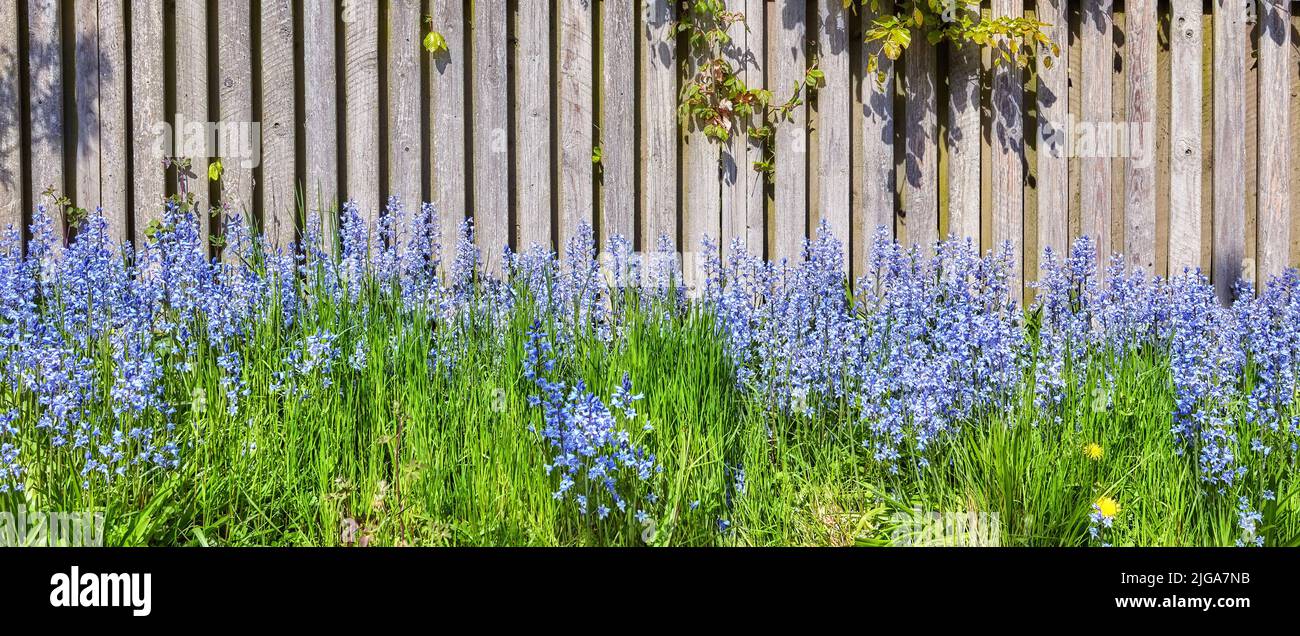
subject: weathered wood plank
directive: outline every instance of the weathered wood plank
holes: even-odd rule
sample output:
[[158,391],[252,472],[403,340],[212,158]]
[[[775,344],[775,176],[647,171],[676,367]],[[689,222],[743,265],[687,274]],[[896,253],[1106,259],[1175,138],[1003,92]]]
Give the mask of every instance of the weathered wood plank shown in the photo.
[[248,0],[222,0],[218,6],[218,115],[220,124],[217,153],[221,158],[224,170],[220,180],[220,202],[226,214],[238,214],[247,219],[254,209],[253,192],[254,177],[253,170],[257,162],[253,154],[259,150],[253,141],[260,132],[253,128],[252,79],[252,44],[250,28],[250,4]]
[[137,247],[144,244],[146,231],[152,221],[161,219],[164,209],[162,201],[166,192],[166,174],[162,163],[172,150],[163,146],[172,138],[167,133],[168,119],[164,105],[165,72],[163,43],[164,9],[162,4],[151,0],[132,0],[130,16],[131,50],[131,75],[128,81],[131,93],[131,134],[135,142],[132,147],[130,182],[133,216],[132,239]]
[[591,3],[583,0],[562,0],[559,4],[558,127],[559,143],[559,207],[557,235],[559,249],[563,251],[581,223],[591,223],[594,203],[593,165],[591,159],[593,144],[592,126],[594,121],[592,77],[593,49],[593,17]]
[[[1081,120],[1075,125],[1108,131],[1112,116],[1112,98],[1111,87],[1113,64],[1112,36],[1113,20],[1113,0],[1099,0],[1084,5],[1081,24],[1082,66],[1082,91]],[[1074,150],[1080,157],[1081,204],[1081,232],[1096,242],[1098,255],[1102,262],[1106,262],[1113,249],[1111,242],[1111,164],[1108,133],[1094,135],[1092,144],[1081,143],[1084,129],[1069,132],[1080,142],[1074,144]]]
[[[992,96],[991,176],[993,227],[993,247],[1000,250],[1006,242],[1012,245],[1014,272],[1010,280],[1011,295],[1018,300],[1023,296],[1023,165],[1025,152],[1023,130],[1023,83],[1021,71],[1012,60],[995,63]],[[1019,17],[1022,13],[1022,0],[994,0],[992,15],[995,19],[1002,16]]]
[[186,187],[195,197],[200,229],[204,242],[208,240],[210,226],[207,212],[211,204],[208,165],[213,150],[206,144],[209,118],[207,71],[208,67],[207,18],[204,0],[176,0],[172,37],[175,47],[175,96],[177,127],[174,133],[179,141],[177,150],[180,157],[189,159],[192,176],[187,179]]
[[129,127],[126,106],[128,80],[127,73],[125,39],[126,28],[124,0],[101,0],[98,6],[98,68],[100,140],[100,202],[107,220],[109,236],[116,241],[129,239],[128,216],[128,169],[127,144]]
[[[884,82],[869,74],[864,74],[859,83],[862,106],[862,203],[863,216],[854,220],[853,276],[857,277],[868,274],[871,261],[871,243],[879,227],[884,227],[891,238],[895,235],[895,192],[896,174],[893,151],[895,119],[893,99],[895,91],[894,65],[882,55],[878,64]],[[862,19],[864,24],[870,24],[875,18],[892,13],[894,3],[890,0],[882,0],[876,13],[868,7],[863,9]],[[865,45],[862,49],[864,56],[875,52],[871,47]],[[855,64],[858,69],[866,69],[866,59]]]
[[[1038,253],[1050,248],[1059,259],[1069,250],[1069,160],[1066,136],[1069,132],[1068,92],[1069,48],[1069,13],[1068,0],[1044,0],[1038,3],[1038,19],[1049,24],[1044,31],[1053,44],[1057,45],[1060,55],[1052,58],[1049,51],[1040,50],[1038,59],[1037,110],[1038,115],[1037,162],[1037,213]],[[1039,277],[1044,261],[1040,259]]]
[[379,40],[380,36],[378,4],[374,2],[351,2],[342,22],[343,33],[344,129],[344,188],[347,198],[355,203],[359,213],[374,228],[385,203],[386,195],[380,183],[380,172],[382,147],[379,134],[380,124]]
[[[336,201],[338,193],[338,127],[335,2],[308,1],[302,3],[302,67],[304,75],[302,86],[303,127],[300,131],[304,171],[303,194],[306,212],[321,215],[324,248],[330,249],[336,239],[337,217]],[[403,2],[394,2],[394,9],[403,6]]]
[[64,59],[62,47],[61,28],[62,14],[61,3],[56,0],[28,0],[28,43],[30,100],[28,109],[30,122],[30,175],[31,183],[29,196],[33,206],[45,205],[49,214],[54,217],[55,235],[61,239],[64,235],[59,211],[51,207],[51,200],[43,194],[47,189],[58,193],[66,193],[64,162],[66,124],[64,115],[63,72]]
[[[516,101],[515,132],[516,163],[514,201],[517,212],[516,244],[521,251],[535,244],[552,249],[553,175],[551,121],[551,77],[550,56],[553,49],[550,3],[526,2],[518,5],[515,23],[517,27],[516,74],[514,78]],[[605,135],[611,152],[606,155],[605,174],[607,190],[611,179],[617,176],[610,167],[620,161],[609,156],[617,153],[617,149],[635,149],[633,132],[624,140],[607,129]],[[630,66],[629,62],[623,62],[617,73],[625,73]],[[614,143],[614,139],[622,139],[622,143]],[[630,40],[632,33],[623,36]],[[629,159],[626,168],[632,169]],[[607,118],[611,107],[607,104]]]
[[1226,303],[1231,297],[1232,287],[1241,276],[1245,252],[1245,166],[1246,162],[1245,121],[1246,27],[1245,20],[1246,4],[1229,0],[1214,0],[1214,91],[1213,246],[1212,259],[1213,281],[1219,298]]
[[1188,268],[1197,269],[1201,264],[1202,207],[1201,196],[1202,142],[1201,138],[1202,116],[1202,4],[1200,0],[1173,0],[1171,20],[1171,82],[1170,105],[1171,137],[1170,160],[1170,186],[1169,275],[1178,275]]
[[661,236],[665,236],[676,246],[677,183],[678,147],[676,106],[677,102],[677,58],[675,44],[671,36],[671,27],[676,17],[676,3],[671,0],[644,0],[641,53],[641,176],[642,220],[639,250],[652,253]]
[[431,157],[431,194],[438,211],[441,228],[442,268],[450,265],[460,225],[467,216],[467,163],[469,155],[466,143],[465,72],[467,38],[464,5],[460,0],[432,0],[432,28],[444,36],[448,50],[434,56],[429,65],[430,103],[431,118],[429,150]]
[[[509,241],[508,213],[509,199],[509,138],[507,108],[508,83],[506,54],[507,24],[504,3],[474,3],[473,34],[474,67],[472,75],[473,104],[474,216],[476,239],[489,272],[499,273],[503,252]],[[591,175],[590,146],[588,142],[584,158],[587,174]],[[587,214],[591,212],[590,179],[588,181]],[[590,32],[588,27],[587,59],[590,60]],[[590,95],[590,66],[588,61],[587,86]],[[591,121],[589,116],[587,120],[588,141],[590,137]],[[589,115],[591,98],[587,99]]]
[[1130,0],[1126,6],[1126,36],[1124,56],[1127,64],[1126,82],[1127,114],[1127,146],[1124,181],[1125,197],[1124,213],[1125,227],[1124,235],[1126,262],[1129,267],[1145,269],[1148,274],[1155,274],[1156,252],[1155,237],[1156,231],[1155,165],[1157,76],[1156,62],[1158,29],[1155,0]]
[[[718,242],[721,232],[721,207],[720,150],[719,144],[707,138],[703,131],[703,123],[690,117],[683,125],[682,156],[682,209],[684,268],[685,282],[689,289],[698,291],[704,279],[704,263],[715,255],[704,249],[702,242],[706,236]],[[688,56],[683,82],[693,81],[702,70],[701,65],[708,62],[698,51]]]
[[1261,287],[1272,276],[1282,273],[1287,268],[1290,240],[1290,184],[1288,178],[1292,156],[1289,136],[1283,131],[1289,131],[1290,86],[1288,72],[1291,48],[1289,3],[1285,0],[1259,0],[1258,85],[1258,159],[1257,163],[1258,211],[1258,283]]
[[[738,238],[743,241],[749,255],[764,255],[766,203],[763,175],[752,168],[753,163],[761,158],[762,150],[756,141],[750,138],[748,131],[755,119],[740,120],[721,150],[721,247],[724,260],[730,255],[731,240]],[[761,0],[728,0],[727,10],[744,14],[745,19],[731,24],[727,32],[732,42],[724,51],[727,60],[735,69],[736,75],[750,88],[764,87],[765,49],[765,2]],[[847,234],[844,238],[847,248]]]
[[[820,67],[825,74],[826,84],[819,90],[817,103],[819,118],[818,138],[819,148],[817,177],[819,181],[819,213],[843,248],[842,268],[847,274],[851,237],[850,221],[851,213],[851,125],[852,107],[848,16],[841,0],[820,0],[819,5],[818,35]],[[937,145],[932,153],[937,167]],[[936,191],[936,230],[937,234],[937,195]]]
[[72,88],[76,114],[74,169],[75,188],[69,195],[77,206],[93,210],[100,204],[100,129],[98,9],[98,0],[76,0],[72,3],[74,27],[74,52],[73,69],[76,77]]
[[[981,59],[979,45],[972,43],[953,43],[949,45],[948,100],[948,117],[946,139],[948,154],[948,207],[949,221],[948,232],[951,236],[971,239],[976,249],[980,249],[980,210],[981,182],[980,123],[981,119],[980,86]],[[972,20],[979,21],[979,13],[969,8],[958,8],[969,13]]]
[[[807,105],[802,103],[792,109],[788,120],[775,124],[775,147],[774,242],[773,259],[800,260],[807,229]],[[806,56],[805,43],[807,18],[805,2],[791,0],[782,0],[776,4],[776,11],[769,15],[769,61],[771,65],[773,98],[782,103],[806,73]]]
[[637,13],[635,5],[628,2],[607,2],[603,9],[601,44],[602,52],[602,90],[601,94],[602,120],[599,143],[602,149],[601,169],[601,204],[603,232],[605,236],[619,235],[631,241],[635,236],[636,200],[636,86],[632,78],[636,63]]
[[0,231],[12,226],[21,228],[23,224],[23,195],[25,176],[25,167],[22,161],[21,136],[22,124],[20,47],[19,2],[25,0],[0,0]]
[[924,253],[932,253],[939,233],[938,184],[938,143],[936,79],[937,64],[935,47],[927,41],[924,29],[913,31],[911,42],[903,56],[905,97],[904,164],[905,174],[903,195],[904,221],[907,243],[921,246]]
[[293,0],[261,0],[260,62],[262,89],[261,93],[262,159],[260,167],[261,181],[262,222],[267,235],[275,245],[285,246],[296,240],[296,219],[298,215],[296,172],[295,75]]
[[[396,196],[404,211],[404,218],[409,221],[420,208],[422,202],[421,131],[420,125],[421,101],[420,55],[422,50],[422,17],[418,0],[399,0],[387,4],[387,58],[385,68],[387,79],[387,122],[381,138],[385,143],[388,172],[385,197]],[[398,244],[404,244],[408,239],[405,227],[398,227]],[[498,50],[504,52],[505,40],[503,36],[497,43]]]

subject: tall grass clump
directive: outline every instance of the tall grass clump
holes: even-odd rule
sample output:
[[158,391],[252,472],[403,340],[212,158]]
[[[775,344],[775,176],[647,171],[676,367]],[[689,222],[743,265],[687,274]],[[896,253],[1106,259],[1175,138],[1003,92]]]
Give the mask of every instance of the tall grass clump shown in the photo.
[[713,258],[687,277],[670,240],[641,251],[616,235],[600,250],[586,226],[557,254],[541,247],[484,256],[475,246],[472,223],[461,223],[457,245],[446,246],[432,205],[409,211],[392,198],[376,226],[369,226],[351,202],[338,210],[338,237],[324,235],[320,217],[311,215],[297,245],[269,245],[237,215],[224,220],[222,255],[212,260],[192,212],[171,203],[143,245],[117,244],[98,215],[84,220],[66,245],[57,239],[45,209],[37,209],[26,243],[14,227],[0,241],[0,509],[103,511],[108,544],[121,545],[866,545],[917,543],[916,524],[934,512],[995,515],[1003,545],[1292,545],[1300,540],[1294,472],[1297,450],[1296,378],[1300,365],[1300,274],[1288,272],[1257,293],[1245,285],[1225,308],[1199,271],[1154,279],[1116,259],[1099,271],[1099,253],[1086,237],[1064,255],[1044,253],[1044,273],[1027,308],[1013,301],[1010,248],[982,255],[966,240],[908,249],[877,233],[866,275],[849,281],[842,245],[822,227],[797,261],[767,261],[741,243],[702,245]]

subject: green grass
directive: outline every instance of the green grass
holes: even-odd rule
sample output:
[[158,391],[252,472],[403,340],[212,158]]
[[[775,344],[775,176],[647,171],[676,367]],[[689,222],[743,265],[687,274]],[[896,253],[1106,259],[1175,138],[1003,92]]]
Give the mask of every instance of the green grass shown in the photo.
[[[632,310],[625,316],[611,345],[581,333],[557,370],[561,378],[582,379],[605,400],[626,371],[645,400],[637,404],[643,419],[628,427],[634,442],[655,453],[664,468],[639,495],[654,490],[653,529],[626,513],[601,524],[552,496],[557,481],[543,471],[549,449],[529,425],[541,426],[541,412],[526,402],[534,387],[523,377],[525,335],[535,316],[520,308],[497,333],[471,318],[462,332],[439,327],[426,316],[403,314],[393,301],[372,288],[359,306],[335,305],[325,295],[294,331],[268,320],[257,324],[242,346],[248,392],[234,418],[228,414],[214,353],[200,349],[191,371],[167,374],[167,399],[176,406],[182,464],[177,470],[148,469],[84,489],[64,450],[53,450],[28,427],[23,432],[28,491],[0,496],[0,509],[105,510],[109,545],[295,546],[376,545],[891,545],[899,525],[918,512],[997,513],[1003,545],[1095,545],[1088,532],[1092,502],[1104,494],[1120,502],[1121,512],[1104,538],[1115,545],[1232,545],[1238,537],[1235,492],[1204,492],[1194,457],[1177,455],[1169,428],[1173,402],[1167,362],[1150,350],[1122,356],[1112,369],[1116,391],[1097,399],[1104,356],[1070,385],[1060,423],[1044,420],[1026,386],[1019,408],[982,414],[930,455],[928,467],[907,456],[894,473],[874,463],[863,447],[855,418],[844,404],[811,418],[773,414],[735,386],[733,371],[708,315]],[[1250,470],[1241,493],[1277,489],[1277,501],[1264,509],[1264,533],[1270,545],[1300,544],[1299,490],[1291,479],[1293,467],[1242,455]],[[318,374],[307,383],[308,397],[273,396],[273,369],[303,334],[325,329],[338,335],[342,357],[329,377]],[[429,350],[447,342],[458,344],[459,356],[452,371],[430,368]],[[358,339],[372,352],[360,373],[348,369],[344,358]],[[1091,441],[1105,449],[1098,462],[1085,457],[1082,448]],[[733,491],[735,467],[745,470],[745,492]]]

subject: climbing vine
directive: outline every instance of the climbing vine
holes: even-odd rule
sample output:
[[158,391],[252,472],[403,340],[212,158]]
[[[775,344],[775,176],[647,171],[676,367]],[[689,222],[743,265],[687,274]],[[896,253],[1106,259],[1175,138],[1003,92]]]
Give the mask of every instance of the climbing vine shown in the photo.
[[[697,125],[706,138],[726,143],[739,127],[744,127],[750,140],[763,148],[763,154],[752,166],[771,180],[775,165],[773,125],[791,119],[794,109],[826,81],[815,57],[785,100],[776,102],[770,89],[747,86],[732,61],[737,55],[726,55],[733,44],[728,30],[738,23],[748,29],[743,12],[727,11],[723,0],[694,0],[687,3],[670,35],[686,38],[692,72],[679,94],[679,115],[685,126]],[[979,20],[979,3],[972,0],[898,0],[892,13],[880,14],[880,0],[842,0],[844,8],[856,12],[859,8],[870,9],[875,18],[863,34],[867,50],[867,72],[874,74],[879,84],[887,78],[880,63],[880,56],[896,61],[909,46],[914,33],[923,33],[929,43],[971,43],[994,49],[994,61],[1025,67],[1044,49],[1048,54],[1043,63],[1050,68],[1060,49],[1041,29],[1050,25],[1031,18],[1004,16]]]

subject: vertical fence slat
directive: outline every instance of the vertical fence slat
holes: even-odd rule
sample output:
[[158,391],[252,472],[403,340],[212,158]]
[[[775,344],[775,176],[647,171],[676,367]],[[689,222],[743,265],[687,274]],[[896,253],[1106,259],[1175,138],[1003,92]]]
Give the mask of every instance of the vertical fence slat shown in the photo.
[[642,178],[641,189],[643,218],[640,250],[652,252],[661,236],[666,236],[676,245],[677,175],[677,59],[671,28],[676,16],[676,3],[671,0],[645,0],[643,6],[641,77]]
[[1259,19],[1258,91],[1258,222],[1258,284],[1263,285],[1269,277],[1279,274],[1287,267],[1290,242],[1290,199],[1289,170],[1292,159],[1289,140],[1289,110],[1290,88],[1288,70],[1290,63],[1290,3],[1285,0],[1258,0]]
[[[739,122],[721,151],[722,195],[721,246],[724,260],[729,256],[731,240],[738,238],[743,240],[748,254],[763,256],[766,245],[766,205],[765,182],[763,174],[753,169],[753,163],[761,159],[762,149],[749,135],[749,128],[756,122],[752,118]],[[732,24],[728,31],[732,44],[723,52],[734,67],[736,74],[749,88],[765,87],[765,2],[761,0],[728,0],[727,10],[744,14],[745,19]]]
[[18,4],[21,0],[0,0],[0,231],[12,226],[21,228],[23,221],[23,198],[24,166],[21,160],[21,134],[22,126],[20,63]]
[[[683,246],[685,283],[691,288],[697,288],[703,281],[703,260],[712,257],[703,249],[702,240],[707,236],[717,241],[721,233],[720,218],[721,187],[719,167],[720,151],[718,143],[707,138],[703,131],[704,123],[690,116],[683,124],[682,159],[682,180]],[[685,81],[692,81],[701,70],[700,65],[704,61],[699,53],[689,55]]]
[[1156,0],[1130,0],[1126,7],[1126,36],[1124,55],[1127,66],[1126,80],[1127,114],[1125,175],[1124,234],[1126,263],[1131,267],[1142,267],[1149,274],[1155,273],[1156,253],[1155,241],[1156,229],[1155,169],[1157,74],[1156,64],[1157,44]]
[[1200,264],[1201,254],[1202,203],[1201,198],[1202,141],[1202,5],[1201,0],[1172,0],[1170,48],[1171,72],[1170,110],[1171,132],[1170,167],[1170,192],[1169,275],[1176,275],[1188,268],[1196,269]]
[[[1038,19],[1049,24],[1044,30],[1049,39],[1059,47],[1059,57],[1048,57],[1041,49],[1038,61],[1037,110],[1038,116],[1037,135],[1037,208],[1038,253],[1050,248],[1060,259],[1068,249],[1069,227],[1069,187],[1068,174],[1069,160],[1066,144],[1069,118],[1068,105],[1069,6],[1067,0],[1046,0],[1038,4]],[[1052,62],[1049,68],[1046,62],[1049,58]],[[1040,259],[1039,276],[1043,261]]]
[[[865,72],[859,83],[863,111],[862,116],[862,218],[854,219],[855,235],[853,241],[853,273],[855,277],[865,275],[869,267],[871,242],[879,227],[883,226],[892,238],[895,234],[895,167],[893,149],[895,115],[893,101],[895,92],[894,67],[891,61],[880,54],[878,67],[884,82]],[[874,13],[869,7],[863,8],[862,21],[869,25],[877,17],[892,14],[893,0],[882,0]],[[864,57],[876,51],[868,45],[864,45],[862,49]],[[866,69],[866,58],[856,64],[858,69]]]
[[[521,251],[535,244],[551,248],[552,187],[551,90],[550,57],[552,49],[551,36],[551,12],[549,3],[519,3],[516,21],[518,42],[515,83],[516,91],[515,143],[516,171],[515,203],[518,222],[517,244]],[[606,163],[607,189],[611,170]],[[631,32],[624,36],[631,39]]]
[[558,237],[559,249],[563,251],[581,222],[591,223],[594,198],[592,152],[593,95],[592,86],[593,20],[590,2],[583,0],[562,0],[559,7],[559,85],[558,124],[560,164],[559,217]]
[[431,155],[431,194],[439,213],[442,236],[441,244],[444,268],[450,263],[460,225],[466,217],[467,162],[469,158],[466,146],[465,107],[466,37],[463,4],[460,0],[432,0],[432,27],[444,36],[448,50],[435,56],[429,65],[430,79],[431,118],[429,151]]
[[295,171],[295,103],[294,30],[292,0],[261,0],[260,58],[261,86],[262,159],[260,163],[263,225],[268,236],[275,245],[284,246],[295,240],[297,211]]
[[[827,83],[819,91],[817,100],[819,117],[818,144],[819,213],[843,248],[842,268],[847,272],[851,237],[850,226],[851,204],[850,194],[851,180],[851,84],[849,38],[847,15],[842,0],[821,0],[818,25],[819,62]],[[937,158],[937,146],[933,155]]]
[[221,123],[218,150],[224,170],[220,182],[221,203],[230,212],[247,216],[253,212],[253,168],[255,163],[249,153],[259,150],[252,142],[253,135],[260,134],[252,128],[252,76],[251,55],[252,45],[249,25],[250,7],[248,0],[222,0],[218,6],[218,53],[219,93],[218,112]]
[[[775,125],[776,149],[774,211],[774,259],[788,259],[793,262],[800,258],[807,225],[807,153],[806,104],[800,104],[792,109],[789,120]],[[783,0],[776,4],[776,13],[768,17],[771,29],[769,37],[769,58],[772,70],[774,99],[779,103],[785,100],[794,86],[804,77],[806,70],[805,36],[806,30],[806,7],[803,1]]]
[[132,235],[135,246],[144,245],[146,231],[150,223],[161,218],[163,211],[162,199],[165,194],[165,172],[161,163],[170,150],[165,148],[167,116],[164,111],[164,92],[165,80],[163,42],[164,13],[162,4],[149,0],[132,0],[130,18],[131,48],[129,52],[131,63],[131,74],[128,81],[131,93],[131,134],[133,139],[130,178],[133,219]]
[[[418,0],[399,0],[388,4],[387,38],[386,83],[387,117],[385,134],[381,136],[386,145],[387,175],[386,191],[380,196],[397,196],[408,220],[420,209],[422,197],[421,140],[421,104],[420,53],[423,49],[421,31],[422,17]],[[398,240],[404,243],[407,239],[404,228],[397,228],[403,234]],[[503,37],[498,43],[499,50],[505,52]]]
[[93,210],[100,204],[100,152],[101,142],[99,86],[98,0],[76,0],[73,4],[74,37],[74,53],[73,68],[75,75],[73,87],[76,116],[76,129],[72,131],[75,142],[74,192],[68,193],[77,206]]
[[102,0],[98,7],[99,37],[99,108],[101,146],[100,153],[100,200],[108,225],[109,236],[117,242],[129,238],[127,200],[128,176],[126,102],[125,19],[124,0]]
[[924,28],[913,31],[911,42],[903,57],[905,94],[905,129],[904,133],[905,155],[905,173],[903,197],[906,239],[909,244],[920,245],[924,251],[932,253],[939,231],[937,187],[938,173],[937,99],[935,87],[937,68],[935,47],[926,40]]
[[[300,133],[304,156],[303,194],[306,212],[320,214],[326,249],[333,243],[336,220],[332,212],[338,192],[338,143],[336,41],[335,3],[311,0],[302,3],[303,107],[303,125]],[[394,7],[404,4],[398,1]]]
[[[994,249],[1001,249],[1003,244],[1008,242],[1012,244],[1015,271],[1010,282],[1012,296],[1019,300],[1022,294],[1023,268],[1023,164],[1025,152],[1023,130],[1023,88],[1021,71],[1014,61],[1003,61],[995,64],[992,97],[991,178],[992,182],[993,236]],[[992,15],[995,19],[1002,16],[1019,17],[1022,11],[1022,0],[994,0]]]
[[[1081,119],[1076,125],[1096,127],[1100,124],[1110,124],[1112,111],[1111,84],[1113,61],[1112,43],[1113,9],[1112,0],[1099,0],[1084,6],[1081,24],[1082,64],[1082,90]],[[1081,232],[1095,241],[1100,259],[1104,262],[1112,251],[1111,238],[1111,165],[1108,148],[1101,146],[1110,135],[1099,135],[1091,148],[1080,144],[1073,149],[1080,157],[1081,205]],[[1079,133],[1071,131],[1071,135],[1078,137]]]
[[355,203],[359,214],[369,222],[369,227],[374,227],[385,200],[380,181],[381,150],[379,112],[380,87],[379,76],[379,16],[377,2],[352,2],[343,14],[343,60],[344,104],[343,113],[345,134],[342,139],[344,150],[343,172],[345,176],[344,189],[347,197]]
[[[473,60],[472,85],[473,95],[474,219],[476,239],[489,272],[499,273],[503,251],[509,240],[508,214],[509,196],[509,138],[507,114],[507,21],[504,3],[475,3],[473,19]],[[587,173],[590,177],[590,142],[585,157]],[[587,203],[584,209],[590,212],[590,178],[588,178]],[[588,64],[587,85],[590,91],[590,68]],[[589,141],[591,120],[587,117],[587,128]]]
[[[29,195],[33,206],[42,205],[50,206],[51,201],[42,193],[49,188],[58,193],[66,192],[64,164],[65,140],[65,122],[63,104],[63,58],[61,32],[61,3],[57,0],[28,0],[28,50],[30,81],[29,115],[31,128],[30,170],[31,188]],[[54,219],[53,227],[57,237],[63,237],[62,224],[56,209],[47,206],[47,211]]]
[[1213,241],[1212,264],[1214,284],[1219,298],[1224,301],[1230,299],[1232,287],[1241,275],[1245,249],[1245,98],[1246,46],[1245,3],[1228,0],[1215,0],[1214,21],[1213,90],[1214,94],[1213,183]]
[[636,59],[636,6],[629,2],[604,2],[602,26],[602,96],[601,101],[602,113],[599,143],[602,149],[601,170],[601,204],[603,231],[605,236],[619,235],[630,241],[635,237],[636,194],[635,190],[636,134],[636,100],[634,74]]
[[203,241],[207,243],[209,232],[209,221],[206,213],[210,205],[210,182],[208,178],[208,160],[212,150],[207,147],[206,138],[207,125],[209,121],[207,69],[208,64],[206,3],[202,0],[176,0],[175,24],[172,33],[175,50],[175,94],[177,122],[174,134],[179,141],[178,155],[189,159],[192,176],[188,179],[187,189],[196,196],[196,208]]
[[[980,82],[981,62],[979,44],[954,42],[949,44],[948,101],[948,120],[945,140],[948,154],[947,169],[949,235],[971,239],[976,249],[980,248],[981,153],[980,148],[981,121]],[[962,7],[977,23],[980,17],[977,11]],[[1044,94],[1040,86],[1040,96]]]

